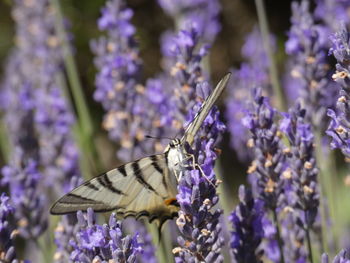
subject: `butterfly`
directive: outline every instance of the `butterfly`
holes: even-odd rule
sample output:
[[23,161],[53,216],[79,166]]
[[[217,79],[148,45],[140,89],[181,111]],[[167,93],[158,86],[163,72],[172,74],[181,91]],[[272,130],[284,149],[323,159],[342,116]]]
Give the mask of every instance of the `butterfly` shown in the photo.
[[133,216],[137,219],[141,217],[148,217],[150,223],[156,220],[160,227],[167,219],[171,219],[177,216],[179,206],[176,200],[177,188],[183,169],[183,162],[188,155],[185,149],[185,144],[192,145],[197,133],[212,107],[226,86],[231,74],[227,73],[220,81],[212,92],[203,103],[191,123],[187,127],[183,136],[181,139],[173,139],[168,145],[163,153],[149,156],[125,164],[85,182],[77,187],[54,203],[50,210],[50,214],[57,215],[66,214],[75,212],[79,210],[85,211],[90,207],[97,212],[105,212],[115,210],[117,214],[123,218]]

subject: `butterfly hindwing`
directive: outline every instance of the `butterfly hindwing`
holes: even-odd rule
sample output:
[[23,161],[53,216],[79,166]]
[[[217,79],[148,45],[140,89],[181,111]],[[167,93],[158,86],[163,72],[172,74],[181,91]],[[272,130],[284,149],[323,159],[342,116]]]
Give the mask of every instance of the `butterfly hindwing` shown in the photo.
[[169,170],[166,164],[166,158],[165,154],[159,154],[140,159],[136,161],[128,163],[92,179],[84,183],[67,194],[57,201],[51,209],[51,214],[63,214],[75,212],[79,210],[86,210],[90,207],[98,212],[116,210],[117,214],[124,216],[137,216],[135,217],[147,216],[151,220],[172,217],[176,211],[176,207],[168,204],[169,200],[174,199],[176,194],[176,185],[170,179]]
[[231,75],[231,73],[227,73],[220,81],[216,86],[212,93],[206,99],[201,106],[200,110],[197,113],[192,121],[188,126],[183,137],[181,138],[182,143],[186,142],[190,145],[192,145],[194,138],[202,124],[205,119],[216,101],[222,93],[227,84],[229,79]]

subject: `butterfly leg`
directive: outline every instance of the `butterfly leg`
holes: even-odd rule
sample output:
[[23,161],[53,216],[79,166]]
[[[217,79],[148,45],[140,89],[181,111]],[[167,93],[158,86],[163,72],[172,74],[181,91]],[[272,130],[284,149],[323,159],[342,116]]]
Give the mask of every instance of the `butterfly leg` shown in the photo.
[[[207,177],[201,167],[195,160],[195,156],[193,154],[185,153],[186,155],[186,159],[185,157],[182,161],[183,164],[181,165],[184,167],[192,167],[194,169],[198,169],[201,173],[204,178],[214,187],[216,187],[215,186],[211,180]],[[184,163],[189,160],[193,161],[192,162],[192,166],[190,165],[184,164]]]

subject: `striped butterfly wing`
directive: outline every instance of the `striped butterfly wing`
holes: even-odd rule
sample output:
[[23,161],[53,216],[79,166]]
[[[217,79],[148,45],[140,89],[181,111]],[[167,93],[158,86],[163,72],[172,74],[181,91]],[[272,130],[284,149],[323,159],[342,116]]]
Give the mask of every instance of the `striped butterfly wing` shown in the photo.
[[140,159],[136,161],[128,163],[92,179],[79,186],[58,200],[52,207],[50,212],[55,215],[71,213],[81,210],[83,211],[90,207],[98,212],[104,212],[114,210],[122,217],[134,216],[137,218],[144,216],[148,217],[150,222],[156,219],[162,224],[166,220],[172,218],[177,215],[178,208],[175,203],[177,190],[176,189],[176,184],[172,183],[170,172],[167,166],[166,158],[166,154],[159,154]]
[[194,139],[203,122],[209,113],[214,104],[218,98],[219,98],[227,84],[231,75],[231,73],[227,73],[220,81],[216,86],[212,93],[206,99],[201,106],[200,110],[197,113],[192,121],[186,129],[184,135],[181,140],[182,144],[183,143],[187,142],[191,146],[194,141]]

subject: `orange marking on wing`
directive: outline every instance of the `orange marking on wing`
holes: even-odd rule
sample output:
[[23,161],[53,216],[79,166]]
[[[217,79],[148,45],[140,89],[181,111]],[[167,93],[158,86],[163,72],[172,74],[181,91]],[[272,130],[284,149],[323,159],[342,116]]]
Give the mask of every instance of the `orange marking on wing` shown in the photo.
[[164,202],[167,206],[172,205],[174,205],[176,203],[177,199],[175,198],[168,198],[170,199],[166,199]]

